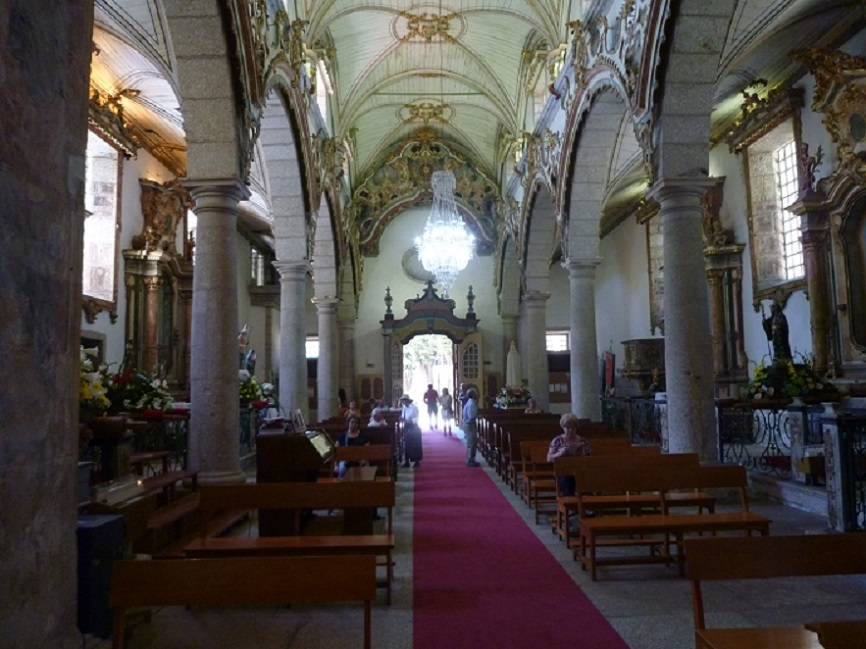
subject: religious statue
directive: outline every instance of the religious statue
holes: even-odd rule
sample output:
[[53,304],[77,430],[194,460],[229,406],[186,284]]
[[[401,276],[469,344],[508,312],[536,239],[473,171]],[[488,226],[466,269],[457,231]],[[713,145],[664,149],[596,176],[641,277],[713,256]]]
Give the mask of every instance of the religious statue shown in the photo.
[[772,357],[774,361],[781,360],[786,361],[792,359],[792,355],[789,340],[789,332],[787,319],[783,312],[780,304],[774,302],[771,307],[771,313],[769,317],[765,317],[762,324],[768,339],[771,343],[772,347]]
[[521,357],[516,347],[516,343],[512,340],[507,354],[506,363],[506,385],[512,387],[522,385],[521,364]]

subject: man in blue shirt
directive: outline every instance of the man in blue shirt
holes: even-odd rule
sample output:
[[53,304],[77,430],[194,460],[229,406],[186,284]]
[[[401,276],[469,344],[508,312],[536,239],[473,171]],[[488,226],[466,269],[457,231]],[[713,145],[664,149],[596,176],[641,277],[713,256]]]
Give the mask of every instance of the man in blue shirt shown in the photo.
[[466,393],[467,400],[462,410],[462,426],[465,436],[467,447],[467,466],[474,467],[481,466],[476,460],[477,446],[477,418],[478,414],[477,393],[475,389],[471,388]]

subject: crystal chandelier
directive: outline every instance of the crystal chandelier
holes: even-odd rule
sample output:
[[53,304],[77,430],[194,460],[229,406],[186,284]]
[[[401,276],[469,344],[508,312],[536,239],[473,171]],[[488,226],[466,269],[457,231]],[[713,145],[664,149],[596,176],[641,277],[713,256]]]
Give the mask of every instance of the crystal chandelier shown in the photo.
[[434,275],[444,295],[448,294],[459,272],[465,268],[472,257],[474,246],[474,237],[470,234],[457,210],[454,195],[456,184],[455,175],[448,170],[434,172],[431,177],[431,184],[433,191],[433,205],[422,236],[415,239],[422,266]]

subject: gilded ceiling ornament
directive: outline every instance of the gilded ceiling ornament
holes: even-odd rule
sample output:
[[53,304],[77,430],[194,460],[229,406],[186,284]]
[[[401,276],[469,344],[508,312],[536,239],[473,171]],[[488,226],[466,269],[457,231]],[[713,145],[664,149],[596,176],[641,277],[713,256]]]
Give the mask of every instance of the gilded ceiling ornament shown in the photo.
[[123,153],[128,158],[135,155],[141,145],[136,127],[125,119],[122,101],[124,97],[121,93],[111,94],[97,88],[91,79],[88,112],[88,124],[97,131]]
[[405,104],[400,112],[400,117],[403,123],[420,122],[426,126],[430,121],[446,124],[450,121],[451,108],[450,104],[440,102],[424,101],[424,102]]
[[417,39],[430,42],[436,39],[453,43],[457,40],[449,33],[451,21],[459,18],[459,14],[455,12],[440,15],[429,13],[414,14],[402,10],[398,15],[405,20],[405,33],[398,37],[401,42],[406,42],[413,39]]
[[133,249],[149,252],[161,252],[178,257],[176,242],[177,231],[187,212],[194,204],[188,192],[177,179],[163,183],[141,179],[140,183],[141,191],[140,199],[143,218],[141,233],[133,236],[131,241]]

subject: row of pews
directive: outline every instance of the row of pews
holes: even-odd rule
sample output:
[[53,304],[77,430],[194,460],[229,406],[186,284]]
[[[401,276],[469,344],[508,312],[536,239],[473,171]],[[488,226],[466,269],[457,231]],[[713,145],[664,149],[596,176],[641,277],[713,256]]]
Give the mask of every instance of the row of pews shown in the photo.
[[[121,501],[113,510],[124,516],[129,549],[151,555],[154,561],[114,561],[109,603],[114,610],[113,646],[118,649],[125,644],[127,610],[145,606],[234,606],[356,601],[364,605],[363,646],[371,647],[370,609],[379,588],[385,590],[385,603],[391,604],[395,545],[393,518],[399,447],[399,421],[380,428],[364,429],[372,443],[365,447],[339,448],[333,442],[346,428],[344,419],[324,422],[303,434],[288,434],[281,429],[261,430],[257,438],[257,481],[239,484],[198,484],[196,472],[172,482],[175,472],[160,471],[161,455],[137,459],[138,482],[171,483],[172,501],[142,514],[139,507]],[[362,464],[341,479],[335,478],[335,464],[342,459]],[[177,524],[173,534],[155,535],[149,528],[169,529]],[[252,521],[239,531],[235,523],[246,520]]]
[[[556,415],[527,415],[512,411],[494,411],[481,414],[482,453],[506,485],[534,510],[536,525],[548,520],[552,531],[572,550],[575,561],[596,580],[600,569],[619,565],[660,564],[675,566],[679,574],[690,578],[693,596],[696,649],[759,649],[779,646],[794,649],[852,649],[866,646],[866,620],[806,620],[800,625],[741,629],[717,628],[708,625],[704,606],[706,582],[825,575],[857,575],[866,573],[866,535],[857,533],[786,536],[770,536],[770,519],[750,510],[747,474],[743,466],[703,464],[695,453],[662,454],[660,447],[632,445],[623,432],[585,421],[578,433],[589,439],[594,453],[589,456],[561,458],[547,463],[547,451],[551,438],[561,433]],[[574,482],[574,494],[561,493],[562,477]]]

